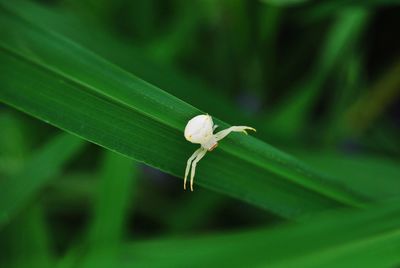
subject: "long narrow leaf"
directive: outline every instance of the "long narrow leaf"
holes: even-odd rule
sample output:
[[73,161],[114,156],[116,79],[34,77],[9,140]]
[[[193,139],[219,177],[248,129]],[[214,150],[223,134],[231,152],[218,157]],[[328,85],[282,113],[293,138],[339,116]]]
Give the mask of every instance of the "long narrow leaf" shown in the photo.
[[109,151],[105,152],[104,166],[101,173],[101,180],[96,205],[94,209],[94,215],[90,230],[88,239],[89,245],[89,249],[85,259],[81,267],[91,267],[108,266],[103,262],[98,260],[97,255],[107,255],[112,260],[119,246],[125,231],[125,225],[128,214],[130,202],[129,202],[132,197],[132,187],[134,182],[137,178],[137,165],[127,158],[121,156]]
[[137,165],[134,165],[131,160],[116,154],[109,151],[106,151],[105,155],[104,166],[100,177],[101,181],[98,193],[97,202],[95,208],[93,221],[89,239],[93,245],[102,246],[101,244],[113,244],[119,242],[123,235],[124,224],[132,195],[132,189],[133,183],[137,178]]
[[57,175],[63,165],[82,148],[84,141],[73,136],[67,133],[63,133],[52,140],[43,148],[36,153],[28,162],[22,170],[14,176],[0,181],[0,227],[6,223],[36,194],[53,178]]
[[[181,176],[187,159],[196,148],[184,140],[182,132],[187,121],[192,117],[203,112],[154,86],[115,66],[61,36],[41,28],[19,17],[7,6],[0,9],[0,32],[4,37],[0,42],[0,76],[1,80],[0,100],[63,129],[70,131],[88,140],[172,174]],[[198,168],[197,182],[210,188],[236,197],[273,211],[287,217],[291,217],[343,204],[355,206],[363,206],[364,199],[342,187],[329,178],[317,172],[296,159],[255,138],[234,134],[222,142],[218,150],[208,155]],[[216,123],[224,128],[229,125],[217,119]]]
[[183,267],[187,266],[194,267],[220,266],[237,267],[375,267],[393,267],[400,262],[400,257],[398,253],[400,249],[400,206],[397,200],[372,207],[367,211],[360,212],[348,211],[330,213],[320,217],[314,218],[312,223],[284,226],[271,229],[250,231],[219,235],[215,234],[201,237],[182,239],[178,238],[162,239],[132,243],[132,247],[127,247],[123,252],[117,266],[122,267],[128,267],[134,263],[139,267]]

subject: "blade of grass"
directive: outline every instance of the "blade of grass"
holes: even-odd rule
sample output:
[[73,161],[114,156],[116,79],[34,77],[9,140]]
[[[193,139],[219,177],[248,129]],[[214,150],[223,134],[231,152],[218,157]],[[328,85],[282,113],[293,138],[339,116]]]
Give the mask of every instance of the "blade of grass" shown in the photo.
[[10,176],[20,170],[24,162],[27,152],[28,145],[26,141],[27,136],[22,129],[22,122],[14,115],[11,113],[5,112],[0,114],[0,125],[1,129],[0,134],[0,182],[4,178]]
[[99,246],[103,243],[112,244],[118,243],[122,238],[126,216],[132,196],[133,185],[137,177],[137,165],[131,160],[122,156],[109,151],[105,151],[105,157],[103,167],[100,176],[101,184],[100,182],[96,205],[94,209],[94,216],[91,229],[90,230],[89,241],[93,244]]
[[160,267],[161,265],[173,267],[189,266],[194,267],[220,266],[239,267],[353,267],[357,266],[368,267],[393,267],[400,262],[400,257],[398,253],[400,249],[400,207],[397,199],[390,202],[380,204],[361,212],[347,211],[337,211],[315,218],[307,224],[287,225],[270,229],[249,231],[230,234],[217,234],[185,239],[174,238],[137,242],[125,248],[118,263],[119,267],[128,267],[134,263],[138,266],[149,267]]
[[[1,10],[1,31],[6,37],[0,41],[0,60],[4,63],[0,67],[2,89],[0,93],[0,100],[63,129],[70,131],[90,141],[172,174],[181,176],[187,159],[194,149],[181,135],[187,121],[192,117],[203,112],[109,63],[70,41],[20,18],[7,8]],[[207,155],[198,171],[197,182],[210,188],[244,200],[288,217],[320,210],[324,208],[345,204],[361,207],[365,200],[356,194],[340,186],[327,176],[320,174],[296,159],[255,138],[234,134],[222,142],[218,152]],[[225,128],[227,124],[217,119],[216,123]]]
[[344,113],[353,102],[354,100],[358,98],[360,91],[365,85],[363,73],[363,57],[359,54],[354,54],[345,60],[345,64],[341,69],[341,73],[336,80],[338,81],[331,101],[331,107],[329,110],[328,118],[325,119],[323,123],[325,125],[324,130],[324,140],[327,145],[339,143],[343,138],[343,133],[344,131],[342,122]]
[[342,183],[353,189],[357,188],[363,194],[374,200],[382,200],[400,195],[400,166],[398,161],[370,155],[347,155],[335,152],[303,150],[305,151],[298,151],[292,152],[298,157],[310,164],[316,166],[324,172],[331,174],[337,178],[342,179]]
[[53,178],[59,173],[61,169],[84,145],[84,141],[66,133],[58,135],[30,158],[24,168],[19,172],[13,176],[0,181],[0,228],[5,224],[35,195]]
[[302,23],[315,23],[330,16],[334,16],[341,12],[343,9],[350,8],[364,8],[372,10],[378,8],[391,6],[400,5],[400,0],[358,0],[354,1],[340,0],[327,0],[329,1],[324,1],[317,4],[304,5],[305,9],[298,12],[299,18],[302,18]]
[[[101,30],[83,18],[78,18],[71,12],[67,9],[59,10],[54,8],[50,9],[38,5],[31,2],[15,0],[13,3],[14,11],[24,17],[29,19],[42,26],[62,34],[67,37],[82,45],[113,63],[135,74],[144,80],[158,87],[183,100],[192,104],[201,109],[206,110],[211,114],[225,119],[232,122],[239,121],[246,121],[250,119],[242,114],[220,91],[213,88],[196,78],[183,74],[170,66],[157,63],[148,56],[144,50],[132,44],[128,44],[115,37],[109,33]],[[213,96],[209,98],[204,98],[204,96]]]
[[35,203],[29,205],[28,209],[24,210],[19,216],[13,219],[12,223],[0,231],[0,246],[2,249],[0,255],[0,267],[17,268],[29,267],[36,268],[40,268],[53,267],[53,258],[49,243],[49,239],[45,222],[43,210],[40,204]]
[[[37,98],[38,106],[33,103],[33,110],[41,109],[40,114],[34,113],[38,117],[78,133],[91,141],[122,153],[175,175],[181,174],[186,160],[193,148],[183,140],[180,132],[172,130],[137,113],[98,99],[86,94],[72,95],[57,95],[63,92],[76,92],[73,87],[67,87],[50,76],[41,76],[40,72],[34,72],[35,77],[45,82],[40,87],[49,98]],[[218,154],[210,154],[202,163],[202,168],[198,170],[198,180],[199,184],[208,186],[209,188],[233,195],[254,204],[287,216],[292,216],[313,211],[319,211],[325,207],[334,205],[321,197],[284,180],[274,177],[263,168],[259,168],[220,150]],[[12,80],[20,84],[14,84],[11,88],[21,88],[27,84],[37,83],[37,79],[31,80]],[[75,120],[69,121],[59,120],[56,113],[60,108],[67,114]],[[236,171],[239,167],[248,173],[243,175]],[[60,98],[62,96],[63,103],[54,103],[54,99]],[[62,86],[63,91],[54,94],[54,90]],[[17,107],[27,104],[15,102]],[[16,69],[17,73],[25,69]],[[41,97],[33,93],[32,97]],[[78,111],[73,107],[81,107]],[[13,68],[17,67],[13,61]],[[131,121],[124,119],[129,117]],[[84,132],[80,129],[84,126]],[[101,120],[95,119],[100,116]],[[108,111],[112,111],[111,116]],[[109,122],[113,122],[112,127]]]
[[130,200],[132,197],[133,184],[137,178],[137,165],[129,159],[109,151],[106,151],[102,170],[100,176],[101,181],[99,189],[97,201],[94,210],[93,221],[89,231],[88,244],[89,242],[89,248],[81,267],[91,267],[108,266],[103,262],[98,262],[97,255],[107,255],[110,261],[114,258],[119,247],[124,233],[126,220],[130,206]]
[[310,74],[301,84],[296,92],[283,103],[275,109],[272,115],[268,115],[268,123],[272,131],[281,132],[287,136],[296,134],[304,127],[315,102],[324,88],[323,85],[330,73],[342,57],[351,51],[352,46],[356,43],[368,20],[368,12],[362,9],[350,9],[342,12],[332,27],[327,37],[319,58]]
[[[29,204],[27,208],[20,213],[18,217],[14,218],[11,223],[3,229],[0,228],[0,246],[1,250],[0,257],[0,267],[16,267],[51,267],[53,260],[52,252],[49,243],[50,241],[47,230],[43,210],[41,204],[36,203]],[[23,122],[14,114],[8,112],[0,114],[0,123],[2,130],[0,137],[1,151],[18,162],[9,173],[1,177],[0,183],[14,178],[15,174],[19,173],[23,170],[25,162],[28,158],[30,146],[26,140],[28,136],[24,128]],[[14,202],[13,199],[8,202]]]
[[265,100],[268,98],[273,88],[275,88],[277,72],[276,73],[277,65],[277,54],[278,48],[277,44],[278,40],[278,36],[282,23],[282,18],[284,14],[283,10],[280,8],[269,6],[262,6],[260,11],[261,13],[260,19],[261,23],[259,33],[260,42],[259,46],[263,48],[263,71],[262,75],[266,85],[263,89],[264,99]]
[[385,72],[379,80],[373,84],[371,88],[354,103],[348,108],[343,117],[342,128],[349,134],[347,135],[355,136],[359,135],[367,130],[398,98],[400,95],[400,57],[394,61],[394,65],[390,67],[387,72]]
[[171,64],[176,59],[179,52],[185,48],[191,46],[190,43],[195,43],[196,41],[194,34],[198,31],[198,27],[202,24],[198,23],[205,18],[202,9],[198,2],[194,2],[190,5],[188,5],[184,2],[176,2],[175,7],[176,13],[172,21],[168,27],[164,32],[153,40],[150,45],[146,45],[146,52],[159,62],[163,62]]

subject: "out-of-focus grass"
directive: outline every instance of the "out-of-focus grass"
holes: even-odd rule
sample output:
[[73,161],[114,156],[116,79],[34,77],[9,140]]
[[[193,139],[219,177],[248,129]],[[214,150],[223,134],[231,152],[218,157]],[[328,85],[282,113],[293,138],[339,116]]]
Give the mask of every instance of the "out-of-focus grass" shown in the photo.
[[[72,159],[85,142],[67,133],[64,134],[61,134],[42,148],[29,159],[27,161],[23,168],[14,175],[3,179],[0,183],[1,194],[0,195],[0,228],[10,220],[18,211],[21,207],[25,206],[36,193],[47,184],[49,180],[57,176],[66,161]],[[43,165],[44,162],[48,165]]]
[[[398,254],[400,235],[398,227],[399,221],[398,213],[399,209],[398,198],[389,203],[385,203],[366,211],[360,212],[336,211],[314,218],[312,222],[300,225],[283,225],[278,228],[272,228],[265,230],[255,230],[230,234],[211,235],[203,237],[186,238],[180,239],[176,238],[162,239],[138,242],[126,247],[123,252],[132,256],[132,261],[136,260],[139,266],[155,267],[166,266],[180,267],[189,264],[193,267],[215,266],[244,267],[242,266],[259,267],[348,267],[360,265],[368,267],[380,266],[389,267],[398,263],[400,259]],[[120,260],[119,266],[129,265],[129,261]]]
[[[399,0],[344,1],[340,0],[319,1],[227,0],[208,1],[156,0],[133,1],[85,0],[21,1],[1,1],[0,14],[0,99],[23,111],[103,146],[156,167],[151,168],[113,152],[98,147],[17,111],[13,107],[0,104],[0,267],[202,267],[206,266],[263,267],[392,267],[398,265],[399,240],[398,197],[400,189],[399,70],[400,40],[397,33]],[[208,188],[197,187],[194,193],[183,192],[181,182],[170,175],[181,176],[186,160],[194,148],[183,139],[182,132],[186,120],[202,110],[232,125],[243,124],[256,126],[257,138],[234,135],[203,160],[198,167],[197,181]],[[325,198],[332,194],[356,200],[363,195],[363,209],[343,209]],[[267,143],[293,155],[309,168],[304,168]],[[143,82],[132,74],[155,86]]]

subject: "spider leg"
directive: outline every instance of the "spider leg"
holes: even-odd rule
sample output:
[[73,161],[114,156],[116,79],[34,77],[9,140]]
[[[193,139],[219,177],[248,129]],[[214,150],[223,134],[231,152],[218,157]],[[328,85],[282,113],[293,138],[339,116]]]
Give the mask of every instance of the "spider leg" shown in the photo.
[[185,168],[184,185],[184,190],[186,190],[186,185],[187,177],[189,173],[190,167],[192,162],[202,150],[201,146],[199,149],[197,149],[187,161],[186,170]]
[[220,126],[217,125],[214,125],[213,127],[213,131]]
[[199,152],[195,160],[193,160],[192,165],[191,171],[191,175],[190,186],[192,192],[193,190],[193,184],[195,173],[196,167],[198,162],[204,157],[208,150],[201,148],[203,150]]
[[218,141],[224,138],[229,134],[232,132],[242,132],[246,134],[247,135],[246,129],[247,130],[257,131],[255,129],[247,126],[233,126],[229,128],[221,131],[215,134],[215,137],[217,141]]

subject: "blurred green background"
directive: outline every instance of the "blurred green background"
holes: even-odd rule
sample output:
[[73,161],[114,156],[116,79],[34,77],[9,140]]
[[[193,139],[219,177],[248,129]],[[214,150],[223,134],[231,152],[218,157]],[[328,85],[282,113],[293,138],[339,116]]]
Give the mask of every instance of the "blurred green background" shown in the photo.
[[[257,137],[323,171],[353,185],[362,193],[382,201],[397,197],[400,193],[400,1],[379,0],[351,1],[263,0],[44,0],[40,1],[8,1],[26,18],[79,44],[98,55],[186,102],[233,125],[249,125],[257,128]],[[374,219],[346,210],[323,216],[311,214],[313,225],[295,223],[273,213],[231,197],[198,186],[193,193],[182,191],[182,180],[140,163],[77,138],[0,102],[0,188],[7,189],[0,198],[0,267],[194,267],[266,267],[267,263],[281,267],[399,267],[400,241],[398,234],[400,220],[393,216],[397,202],[391,202]],[[331,246],[329,256],[318,251],[325,241],[336,241],[338,245],[355,242],[354,229],[391,222],[394,242],[363,251],[359,239],[370,237],[360,231],[356,247],[363,253],[342,256],[343,248]],[[392,258],[380,256],[380,251],[393,252]],[[336,223],[349,216],[352,222]],[[11,207],[13,214],[5,214],[5,207]],[[389,226],[382,226],[378,234],[388,230]]]

